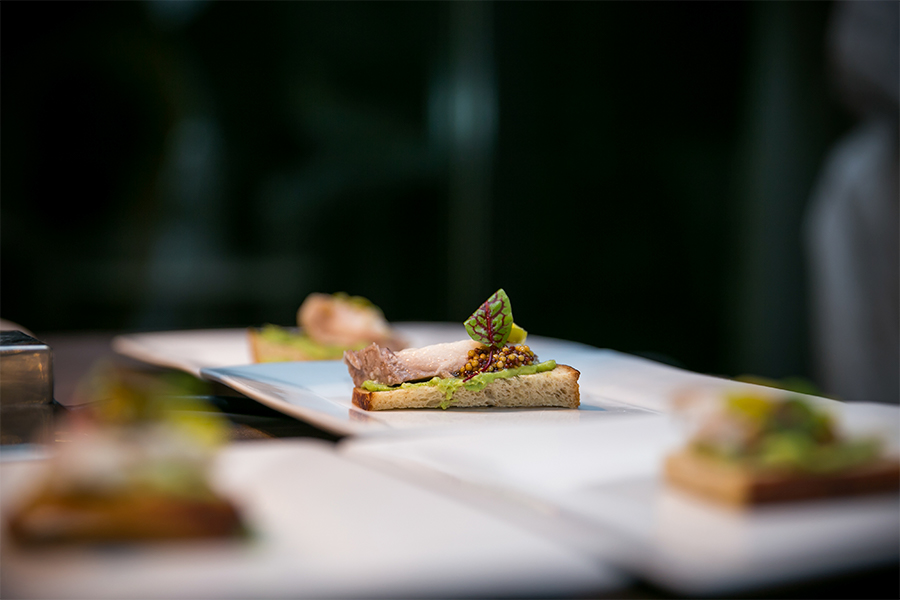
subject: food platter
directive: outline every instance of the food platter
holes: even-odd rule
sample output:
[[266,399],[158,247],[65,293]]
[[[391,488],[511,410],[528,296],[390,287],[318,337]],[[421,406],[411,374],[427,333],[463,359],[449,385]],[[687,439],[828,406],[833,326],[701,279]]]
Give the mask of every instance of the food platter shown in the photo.
[[274,409],[338,434],[382,433],[392,430],[440,429],[447,430],[544,424],[574,424],[605,420],[613,416],[634,414],[647,415],[669,411],[671,398],[679,388],[701,385],[715,389],[756,386],[690,372],[619,352],[549,338],[529,337],[530,347],[544,359],[553,358],[557,363],[569,365],[580,371],[581,408],[577,409],[449,409],[365,411],[353,406],[351,400],[353,386],[346,367],[340,361],[273,363],[221,368],[204,369],[200,372],[204,378],[224,384]]

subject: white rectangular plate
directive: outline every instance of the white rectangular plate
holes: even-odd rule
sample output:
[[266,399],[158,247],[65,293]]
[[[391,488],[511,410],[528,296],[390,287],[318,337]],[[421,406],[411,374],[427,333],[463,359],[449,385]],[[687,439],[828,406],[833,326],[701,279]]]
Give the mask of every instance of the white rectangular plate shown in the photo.
[[[670,415],[660,414],[578,422],[573,425],[533,426],[493,431],[473,431],[438,436],[412,433],[404,436],[353,438],[342,443],[339,450],[358,460],[414,474],[419,481],[430,475],[431,485],[447,494],[459,494],[462,481],[473,491],[466,497],[493,508],[496,514],[511,514],[510,499],[522,506],[539,506],[532,520],[549,519],[547,526],[560,540],[601,561],[610,562],[685,595],[719,594],[838,573],[855,568],[894,563],[900,558],[900,498],[897,494],[806,502],[741,510],[727,508],[695,498],[665,484],[660,476],[665,455],[684,444],[684,433]],[[846,430],[853,434],[872,433],[884,438],[889,453],[896,455],[900,446],[900,407],[868,404],[839,405]]]
[[[338,361],[275,363],[201,370],[202,377],[222,383],[277,410],[339,434],[356,434],[399,429],[493,427],[536,424],[575,424],[607,419],[610,415],[667,413],[673,393],[685,386],[702,386],[722,389],[756,387],[751,385],[694,373],[629,355],[556,339],[529,336],[528,343],[542,360],[552,359],[580,370],[581,407],[577,410],[563,409],[421,409],[378,411],[364,411],[352,405],[352,383],[345,365]],[[834,403],[823,398],[818,401]]]
[[[239,504],[254,535],[248,540],[75,547],[46,550],[21,550],[4,540],[1,569],[3,598],[318,598],[584,595],[622,587],[627,581],[619,573],[568,548],[438,494],[376,472],[336,454],[332,447],[316,441],[268,441],[234,444],[222,451],[213,473],[216,486]],[[3,510],[9,511],[41,474],[42,461],[1,464]]]

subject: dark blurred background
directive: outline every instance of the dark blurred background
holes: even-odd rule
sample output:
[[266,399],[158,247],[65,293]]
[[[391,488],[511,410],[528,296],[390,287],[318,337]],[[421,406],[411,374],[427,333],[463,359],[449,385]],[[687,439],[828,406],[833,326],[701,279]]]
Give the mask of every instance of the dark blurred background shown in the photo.
[[[835,394],[818,363],[815,310],[804,228],[829,151],[864,118],[841,97],[829,44],[839,6],[831,3],[552,3],[188,2],[2,3],[2,315],[37,332],[239,327],[270,322],[289,325],[307,293],[343,291],[368,296],[393,320],[463,321],[494,289],[505,287],[513,302],[517,321],[531,332],[654,357],[694,370],[727,375],[805,376]],[[887,391],[878,399],[896,402],[896,371],[879,372]],[[894,346],[897,321],[877,321]]]

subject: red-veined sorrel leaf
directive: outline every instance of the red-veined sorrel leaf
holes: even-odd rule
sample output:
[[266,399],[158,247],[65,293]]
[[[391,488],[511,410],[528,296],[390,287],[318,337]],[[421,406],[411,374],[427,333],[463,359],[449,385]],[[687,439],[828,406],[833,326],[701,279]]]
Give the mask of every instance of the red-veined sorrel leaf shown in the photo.
[[509,337],[513,323],[513,317],[509,298],[503,289],[500,289],[489,298],[466,320],[464,324],[471,338],[476,341],[492,348],[502,348]]

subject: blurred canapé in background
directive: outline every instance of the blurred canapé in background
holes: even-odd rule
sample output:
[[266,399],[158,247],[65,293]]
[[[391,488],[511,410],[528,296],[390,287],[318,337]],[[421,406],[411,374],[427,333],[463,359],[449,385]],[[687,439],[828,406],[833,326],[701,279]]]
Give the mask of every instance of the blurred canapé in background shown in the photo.
[[[187,2],[4,3],[2,27],[2,316],[36,332],[126,331],[292,324],[297,307],[310,291],[366,295],[392,320],[463,321],[484,298],[502,286],[513,300],[517,321],[532,332],[648,356],[701,372],[772,377],[801,376],[846,399],[897,402],[897,381],[896,3],[870,3],[875,18],[833,3],[545,3],[431,2],[427,3]],[[820,257],[822,219],[809,214],[834,185],[835,151],[875,114],[893,133],[881,147],[894,169],[893,188],[876,192],[887,200],[884,241],[854,258],[870,265],[886,252],[894,259],[854,303],[855,322],[840,299],[823,308],[822,297],[852,284],[854,269],[829,269],[849,254]],[[872,92],[851,57],[862,41],[874,41],[895,96],[872,104]],[[849,362],[833,351],[853,339],[872,344],[884,366],[833,378]],[[861,377],[878,379],[877,389],[860,384]],[[844,320],[849,331],[827,332]]]

